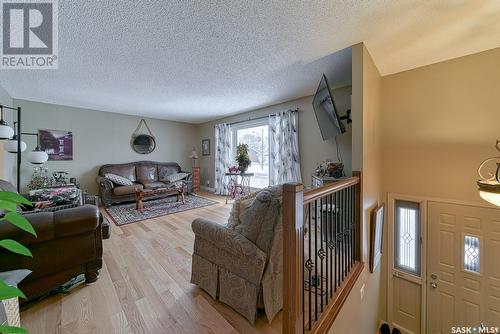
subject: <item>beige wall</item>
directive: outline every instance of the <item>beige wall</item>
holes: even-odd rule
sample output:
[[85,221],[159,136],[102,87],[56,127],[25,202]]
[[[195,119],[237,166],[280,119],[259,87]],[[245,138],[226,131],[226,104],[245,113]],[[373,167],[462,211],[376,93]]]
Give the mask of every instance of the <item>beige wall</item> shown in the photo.
[[[153,153],[146,155],[137,154],[131,149],[130,140],[132,134],[140,121],[140,117],[91,110],[22,100],[14,100],[15,104],[23,108],[23,131],[34,132],[38,129],[55,129],[73,131],[73,161],[48,161],[47,165],[51,171],[65,170],[69,172],[71,176],[76,176],[81,183],[83,189],[88,190],[92,193],[98,192],[95,180],[100,165],[108,163],[118,163],[142,160],[173,161],[179,163],[184,169],[190,169],[191,163],[187,157],[192,149],[194,136],[195,126],[188,124],[155,119],[147,119],[148,124],[156,139],[157,147]],[[32,175],[33,165],[26,162],[26,152],[23,156],[24,162],[22,166],[22,184],[26,185]],[[28,145],[28,150],[34,146],[35,142],[34,138],[24,138]]]
[[383,91],[383,155],[384,187],[387,192],[474,201],[480,201],[475,183],[478,178],[476,171],[480,162],[486,158],[500,155],[494,148],[495,140],[500,137],[500,48],[384,77],[382,81]]
[[[308,96],[303,98],[241,114],[226,118],[202,124],[197,126],[197,149],[200,156],[201,180],[203,186],[208,186],[207,181],[209,181],[210,187],[214,186],[214,163],[215,152],[214,125],[221,123],[252,119],[261,116],[266,116],[281,111],[298,108],[299,110],[298,118],[299,130],[298,128],[300,158],[303,183],[307,185],[311,183],[311,175],[315,169],[318,162],[321,162],[326,159],[337,161],[337,153],[335,143],[333,139],[323,141],[314,113],[312,106],[312,96]],[[346,172],[349,176],[351,172],[351,125],[348,125],[348,131],[338,138],[340,148],[345,166]],[[343,112],[350,108],[351,85],[333,90],[335,100],[338,108]],[[211,156],[201,156],[201,140],[209,138],[211,143]]]
[[[353,84],[353,169],[362,171],[363,182],[362,187],[363,205],[362,228],[362,253],[365,267],[332,327],[329,333],[376,333],[380,319],[385,318],[386,283],[385,264],[378,266],[372,275],[369,271],[369,244],[370,214],[380,201],[381,197],[381,123],[381,77],[370,55],[363,44],[353,46]],[[362,300],[360,291],[364,286],[364,296]]]

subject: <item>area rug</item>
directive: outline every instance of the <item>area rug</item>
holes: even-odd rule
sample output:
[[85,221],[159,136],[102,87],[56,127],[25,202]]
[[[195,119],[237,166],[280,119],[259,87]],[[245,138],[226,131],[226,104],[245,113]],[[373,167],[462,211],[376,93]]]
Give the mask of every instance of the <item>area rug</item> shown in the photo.
[[199,196],[193,195],[187,195],[185,198],[185,205],[180,202],[176,202],[177,196],[171,196],[164,198],[144,201],[143,204],[144,210],[141,212],[135,209],[135,202],[131,203],[114,205],[105,209],[114,223],[117,225],[124,225],[149,219],[198,208],[217,204],[218,202]]

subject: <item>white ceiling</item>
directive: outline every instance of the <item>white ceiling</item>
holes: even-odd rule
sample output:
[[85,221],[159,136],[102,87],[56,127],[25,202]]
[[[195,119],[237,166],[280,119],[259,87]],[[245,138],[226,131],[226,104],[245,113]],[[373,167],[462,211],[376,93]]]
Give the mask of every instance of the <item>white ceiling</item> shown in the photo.
[[313,94],[324,71],[335,86],[350,81],[350,60],[350,49],[337,54],[333,53],[362,41],[366,44],[382,74],[389,74],[500,46],[500,1],[493,0],[403,1],[376,0],[312,1],[215,1],[59,0],[59,70],[0,71],[0,83],[12,97],[100,110],[197,123]]

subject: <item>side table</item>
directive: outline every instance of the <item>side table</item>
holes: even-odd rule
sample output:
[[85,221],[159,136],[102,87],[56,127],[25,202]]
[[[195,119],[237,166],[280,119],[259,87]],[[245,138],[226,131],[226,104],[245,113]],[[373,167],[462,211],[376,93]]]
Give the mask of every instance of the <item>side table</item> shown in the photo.
[[200,191],[200,167],[198,166],[194,167],[192,167],[192,192],[196,194],[197,193]]
[[[226,198],[226,204],[227,204],[228,199],[235,199],[238,197],[243,196],[251,192],[250,183],[251,177],[253,177],[255,173],[225,173],[227,180],[227,188],[228,192]],[[238,176],[241,178],[239,180]]]

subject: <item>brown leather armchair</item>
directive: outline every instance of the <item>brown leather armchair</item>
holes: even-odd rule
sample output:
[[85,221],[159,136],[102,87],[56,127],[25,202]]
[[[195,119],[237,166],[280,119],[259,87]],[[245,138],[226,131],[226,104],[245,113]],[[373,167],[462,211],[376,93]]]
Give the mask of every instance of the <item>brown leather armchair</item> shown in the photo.
[[37,234],[35,237],[4,221],[0,221],[0,239],[13,239],[25,245],[33,253],[33,258],[26,257],[8,252],[0,249],[0,271],[7,271],[17,269],[28,269],[33,272],[21,282],[20,287],[29,300],[44,294],[61,285],[80,274],[84,274],[86,283],[91,283],[97,280],[99,271],[102,267],[102,218],[97,207],[93,205],[82,206],[53,212],[46,212],[31,214],[25,216],[32,224]]

